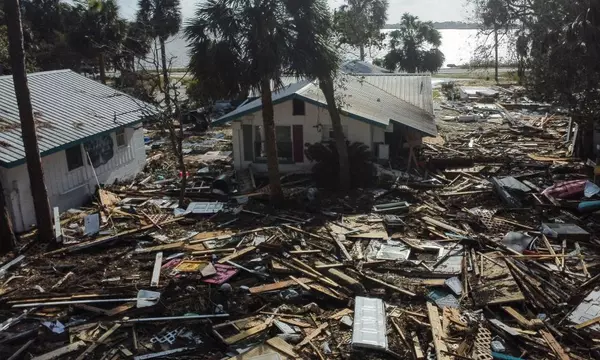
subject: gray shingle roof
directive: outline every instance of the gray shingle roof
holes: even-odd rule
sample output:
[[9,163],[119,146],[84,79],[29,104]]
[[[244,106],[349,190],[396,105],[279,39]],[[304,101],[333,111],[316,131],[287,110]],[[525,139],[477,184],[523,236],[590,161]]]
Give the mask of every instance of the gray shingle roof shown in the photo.
[[[28,74],[28,82],[37,130],[39,149],[43,156],[81,142],[89,138],[141,121],[144,117],[156,112],[154,107],[121,92],[69,70],[44,72]],[[21,133],[19,113],[14,90],[12,76],[0,76],[0,166],[11,167],[24,162],[25,155]]]
[[[433,115],[418,107],[400,99],[389,93],[357,77],[349,77],[343,87],[337,90],[336,95],[343,98],[342,112],[349,116],[358,120],[368,122],[381,127],[387,127],[391,120],[400,123],[428,135],[437,136],[437,130],[434,120]],[[273,93],[273,103],[277,104],[294,98],[298,98],[325,108],[327,104],[320,89],[316,84],[307,81],[303,81],[289,86]],[[228,122],[250,113],[254,113],[262,108],[261,99],[257,99],[239,107],[232,112],[216,120],[215,124]]]

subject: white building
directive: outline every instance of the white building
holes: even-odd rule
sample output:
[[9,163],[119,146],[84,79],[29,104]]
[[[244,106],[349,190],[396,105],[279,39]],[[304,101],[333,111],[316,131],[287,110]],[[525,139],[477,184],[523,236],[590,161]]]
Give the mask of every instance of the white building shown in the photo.
[[[59,207],[61,212],[83,205],[94,193],[97,187],[96,175],[100,184],[109,184],[118,179],[123,180],[134,177],[145,165],[144,133],[141,122],[145,116],[155,111],[151,106],[113,89],[69,70],[63,70],[28,74],[28,81],[37,129],[38,145],[41,153],[45,181],[51,207]],[[23,232],[35,225],[36,221],[20,126],[19,113],[14,92],[12,76],[0,76],[0,176],[15,231]]]
[[[375,158],[385,159],[396,154],[403,149],[420,146],[422,137],[437,135],[437,129],[434,121],[431,85],[431,77],[422,75],[375,74],[362,76],[348,76],[346,81],[336,94],[342,102],[342,125],[347,139],[351,142],[362,142],[370,147]],[[281,90],[273,92],[274,114],[280,171],[287,172],[310,169],[313,164],[304,156],[305,145],[333,139],[332,128],[326,101],[317,84],[307,81],[303,81],[286,86]],[[264,137],[261,99],[256,99],[240,106],[232,112],[214,121],[216,125],[232,121],[234,165],[236,169],[247,168],[251,163],[254,170],[266,171],[266,158],[264,150]]]

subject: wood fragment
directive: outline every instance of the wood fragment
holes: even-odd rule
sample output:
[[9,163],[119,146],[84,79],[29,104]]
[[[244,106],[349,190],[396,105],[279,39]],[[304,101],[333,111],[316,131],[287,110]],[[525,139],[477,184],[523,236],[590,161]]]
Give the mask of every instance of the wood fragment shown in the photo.
[[600,317],[596,317],[580,324],[575,325],[574,328],[577,329],[582,329],[598,323],[600,323]]
[[[249,291],[252,294],[258,294],[270,291],[280,290],[286,288],[297,285],[297,282],[293,280],[289,280],[285,281],[282,281],[270,284],[263,285],[250,288]],[[313,282],[313,280],[308,278],[299,278],[298,280],[304,284],[308,284]]]
[[269,327],[270,327],[270,323],[269,322],[265,322],[265,323],[255,326],[247,330],[243,331],[238,334],[232,336],[225,339],[225,343],[229,345],[235,344],[236,343],[251,336],[255,335],[265,330]]
[[309,291],[312,289],[303,282],[293,276],[289,275],[290,279],[294,281],[299,285],[305,290]]
[[414,354],[416,359],[419,360],[425,359],[425,358],[419,339],[416,332],[413,331],[411,334],[414,350]]
[[427,302],[428,317],[431,325],[431,329],[437,360],[452,360],[447,354],[448,349],[446,344],[443,340],[443,336],[442,327],[439,314],[437,307],[430,302]]
[[329,317],[328,319],[337,320],[341,319],[344,316],[348,315],[353,314],[353,310],[346,308],[342,310],[341,310],[334,314]]
[[322,353],[320,351],[312,342],[313,341],[309,341],[308,343],[313,349],[317,354],[320,360],[325,360]]
[[303,339],[299,344],[295,346],[295,349],[299,349],[305,345],[320,334],[323,330],[327,328],[329,324],[326,321],[322,324],[310,334]]
[[294,350],[293,346],[286,342],[282,339],[278,337],[274,337],[272,338],[267,340],[266,343],[281,352],[293,358],[298,358],[297,354]]
[[385,287],[402,293],[412,297],[416,296],[416,294],[407,290],[398,287],[394,285],[392,285],[378,279],[362,274],[363,277],[380,285]]
[[78,360],[83,360],[87,355],[91,353],[100,345],[114,333],[121,325],[121,323],[117,323],[103,334],[97,341],[92,344],[81,354],[75,359]]
[[445,230],[453,232],[460,235],[467,235],[467,232],[465,231],[452,226],[441,222],[426,216],[421,218],[425,223],[441,228]]
[[570,358],[565,351],[557,341],[551,333],[545,330],[540,330],[539,332],[542,336],[542,337],[546,342],[552,350],[555,355],[561,360],[570,360]]
[[233,260],[255,250],[257,248],[254,246],[249,246],[245,248],[232,254],[225,257],[219,260],[218,261],[219,264],[224,264],[228,261],[229,261]]
[[30,360],[51,360],[56,359],[66,354],[76,351],[81,348],[85,346],[85,342],[81,340],[76,342],[44,354],[33,358]]
[[502,309],[514,318],[519,324],[519,325],[524,327],[528,329],[532,327],[531,321],[527,319],[523,316],[516,310],[513,308],[509,306],[503,306]]
[[34,343],[36,339],[35,338],[28,341],[10,356],[7,360],[15,360],[20,358],[22,353]]

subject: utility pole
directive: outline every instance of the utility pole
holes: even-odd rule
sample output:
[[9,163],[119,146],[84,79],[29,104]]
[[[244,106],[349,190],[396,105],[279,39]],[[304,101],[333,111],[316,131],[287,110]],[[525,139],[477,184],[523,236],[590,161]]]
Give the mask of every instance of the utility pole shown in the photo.
[[25,57],[22,26],[19,0],[4,0],[4,7],[9,43],[9,53],[12,67],[14,88],[19,110],[22,134],[32,195],[35,209],[39,240],[45,242],[55,242],[51,213],[43,172],[36,134],[36,130],[25,68]]

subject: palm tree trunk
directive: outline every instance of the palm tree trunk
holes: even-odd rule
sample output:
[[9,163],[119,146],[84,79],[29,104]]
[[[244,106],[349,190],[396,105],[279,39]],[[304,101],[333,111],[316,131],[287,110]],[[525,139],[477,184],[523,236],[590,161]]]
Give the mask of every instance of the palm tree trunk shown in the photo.
[[21,122],[21,128],[31,189],[34,205],[38,230],[38,237],[39,241],[51,242],[55,241],[50,208],[36,135],[36,130],[25,68],[25,58],[21,17],[18,0],[5,0],[4,5],[8,35],[10,56],[13,74],[13,80]]
[[347,191],[351,188],[350,167],[348,153],[348,149],[344,135],[339,110],[335,101],[333,79],[329,78],[324,78],[319,80],[319,85],[325,97],[332,124],[333,131],[339,158],[339,178],[340,190],[343,192]]
[[185,206],[185,197],[187,185],[187,171],[184,158],[183,148],[182,144],[184,136],[183,120],[181,115],[181,111],[178,111],[179,115],[179,136],[177,137],[178,155],[178,160],[180,168],[182,175],[180,192],[179,203],[179,207],[182,208]]
[[498,37],[498,26],[494,24],[494,29],[495,43],[494,48],[495,46],[495,80],[498,85],[499,82],[499,51],[498,46],[499,48]]
[[365,49],[364,45],[361,44],[359,47],[360,53],[360,59],[361,61],[365,61],[366,56],[365,55]]
[[5,195],[1,180],[0,183],[0,247],[0,255],[14,250],[16,243],[15,237],[12,226],[12,222],[8,210]]
[[270,186],[270,192],[271,202],[276,206],[280,205],[283,200],[283,194],[281,186],[276,142],[274,116],[274,109],[272,99],[271,86],[269,77],[263,76],[261,83],[261,93],[263,120],[265,139],[265,143],[267,159],[268,171]]
[[159,40],[160,42],[161,59],[162,71],[164,86],[165,102],[167,110],[170,112],[171,108],[170,89],[170,85],[168,69],[167,61],[166,56],[165,39],[161,37]]
[[103,53],[100,53],[98,56],[99,67],[100,75],[100,79],[102,84],[106,84],[106,75],[105,62],[105,58]]

